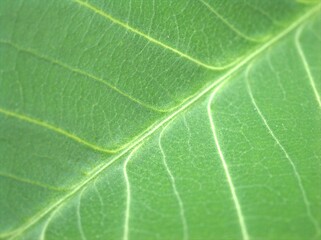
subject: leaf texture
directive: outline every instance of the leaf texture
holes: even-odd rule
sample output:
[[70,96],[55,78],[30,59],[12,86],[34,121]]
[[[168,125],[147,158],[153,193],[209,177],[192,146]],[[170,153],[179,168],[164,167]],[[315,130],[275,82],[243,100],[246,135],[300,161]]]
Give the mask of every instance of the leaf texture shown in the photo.
[[92,0],[8,1],[0,2],[0,190],[0,239],[245,239],[321,239],[321,98],[321,32],[320,3],[311,1],[204,1],[110,1]]

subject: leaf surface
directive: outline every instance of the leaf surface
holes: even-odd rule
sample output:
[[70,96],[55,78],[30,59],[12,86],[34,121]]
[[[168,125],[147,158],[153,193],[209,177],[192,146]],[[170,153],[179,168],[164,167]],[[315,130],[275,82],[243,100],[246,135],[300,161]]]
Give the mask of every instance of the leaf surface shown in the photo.
[[309,1],[113,1],[90,0],[24,1],[0,2],[0,162],[0,237],[4,239],[270,239],[321,239],[321,98],[321,32],[320,3]]

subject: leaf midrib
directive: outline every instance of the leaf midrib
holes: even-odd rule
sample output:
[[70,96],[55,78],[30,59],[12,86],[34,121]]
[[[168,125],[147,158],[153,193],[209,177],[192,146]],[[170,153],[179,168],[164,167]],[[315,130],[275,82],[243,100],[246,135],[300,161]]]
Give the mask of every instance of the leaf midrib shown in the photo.
[[319,4],[304,14],[291,24],[285,29],[260,47],[256,49],[251,53],[244,57],[244,59],[234,66],[223,75],[208,86],[184,101],[178,109],[158,123],[150,127],[150,129],[140,136],[135,139],[129,146],[109,161],[98,166],[92,170],[88,178],[75,185],[73,190],[47,208],[37,213],[27,222],[16,229],[0,235],[0,237],[12,237],[9,239],[13,239],[21,234],[28,229],[53,210],[63,204],[70,198],[77,193],[84,187],[94,179],[99,176],[99,174],[105,170],[111,165],[132,149],[139,144],[143,144],[155,132],[167,123],[172,120],[182,112],[192,105],[205,95],[213,90],[218,85],[225,84],[231,77],[234,74],[254,58],[258,56],[281,39],[290,33],[300,25],[320,10],[321,4]]

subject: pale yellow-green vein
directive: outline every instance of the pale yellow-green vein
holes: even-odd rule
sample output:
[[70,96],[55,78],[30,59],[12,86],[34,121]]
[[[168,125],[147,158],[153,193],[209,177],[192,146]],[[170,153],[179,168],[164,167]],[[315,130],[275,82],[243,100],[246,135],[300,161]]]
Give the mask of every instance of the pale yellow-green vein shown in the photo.
[[236,60],[224,66],[215,66],[205,63],[201,60],[198,59],[168,45],[131,26],[127,23],[123,22],[95,6],[87,2],[86,2],[79,0],[71,0],[101,16],[118,25],[124,28],[129,31],[141,36],[142,37],[146,39],[150,42],[161,47],[170,51],[198,65],[207,69],[214,70],[223,70],[228,68],[234,65],[238,62],[240,61],[240,59],[236,59]]
[[79,143],[88,147],[96,151],[97,151],[110,154],[111,153],[115,153],[115,151],[104,148],[93,143],[87,141],[65,130],[38,119],[24,115],[24,114],[19,113],[6,110],[7,109],[0,108],[0,113],[8,117],[12,117],[17,119],[23,121],[48,129],[56,133],[63,135],[68,138]]
[[5,44],[7,44],[15,48],[20,51],[30,54],[40,59],[42,59],[53,64],[55,64],[68,70],[89,78],[93,80],[103,84],[109,88],[133,102],[137,103],[139,105],[156,112],[165,112],[169,111],[168,109],[164,109],[156,108],[155,106],[145,103],[142,101],[129,95],[125,92],[119,89],[105,80],[94,75],[77,68],[71,66],[56,59],[54,59],[39,53],[32,49],[28,49],[18,45],[18,44],[4,40],[0,40],[0,43]]
[[248,41],[253,42],[262,42],[267,41],[265,40],[271,36],[269,36],[265,37],[261,39],[254,38],[243,33],[234,26],[228,21],[212,7],[210,4],[203,0],[198,0],[207,8],[218,18],[229,28],[235,33],[242,38]]
[[50,190],[55,191],[67,191],[68,189],[61,188],[53,186],[43,183],[28,179],[16,176],[8,173],[0,172],[0,176],[3,177],[16,181],[28,184],[39,187]]

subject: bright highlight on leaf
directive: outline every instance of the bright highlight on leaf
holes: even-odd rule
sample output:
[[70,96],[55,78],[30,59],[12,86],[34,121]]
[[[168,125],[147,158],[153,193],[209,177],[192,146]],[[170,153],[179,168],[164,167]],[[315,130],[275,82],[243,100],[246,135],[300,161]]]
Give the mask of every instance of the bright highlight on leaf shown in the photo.
[[37,0],[2,0],[0,6],[0,239],[121,239],[125,240],[146,239],[240,239],[244,240],[305,239],[321,239],[321,36],[321,5],[319,1],[241,1],[187,0],[169,1]]

